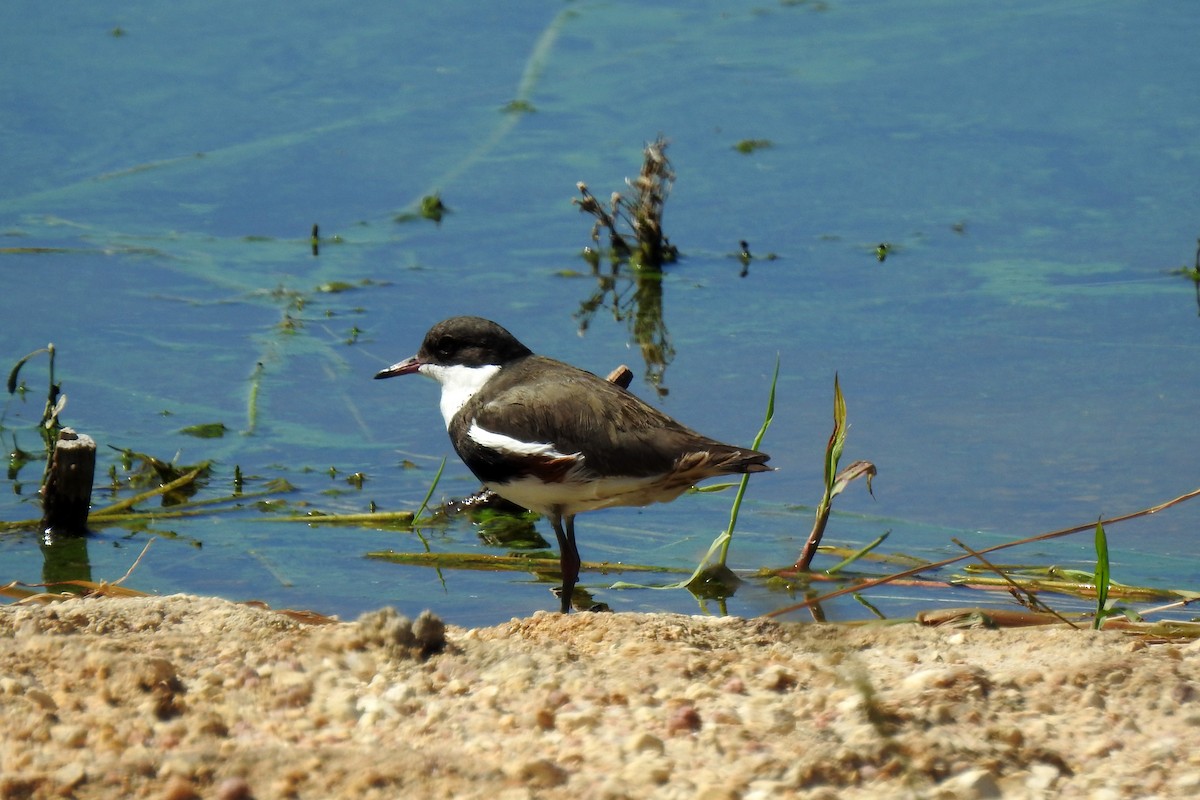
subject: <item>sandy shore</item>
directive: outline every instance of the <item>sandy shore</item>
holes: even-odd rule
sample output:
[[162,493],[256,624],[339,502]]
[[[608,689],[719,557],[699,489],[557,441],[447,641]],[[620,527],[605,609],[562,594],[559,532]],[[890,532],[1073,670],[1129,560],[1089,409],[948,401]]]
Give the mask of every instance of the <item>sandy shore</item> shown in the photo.
[[785,626],[754,620],[630,614],[541,614],[485,629],[446,628],[430,617],[415,624],[384,610],[352,623],[306,624],[280,613],[209,598],[175,596],[138,599],[93,599],[0,608],[0,798],[496,798],[749,798],[1196,797],[1200,791],[1200,644],[1151,644],[1124,634],[1049,628],[1001,630],[815,625]]

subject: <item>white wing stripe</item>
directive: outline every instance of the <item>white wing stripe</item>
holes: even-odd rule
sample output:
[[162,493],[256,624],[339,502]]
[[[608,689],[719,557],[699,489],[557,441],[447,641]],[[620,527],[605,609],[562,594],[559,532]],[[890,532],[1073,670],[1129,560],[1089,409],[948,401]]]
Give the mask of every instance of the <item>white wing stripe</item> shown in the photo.
[[547,443],[527,442],[482,428],[474,419],[466,434],[470,439],[480,446],[517,456],[543,456],[551,458],[578,458],[580,453],[567,454],[559,452],[553,444]]

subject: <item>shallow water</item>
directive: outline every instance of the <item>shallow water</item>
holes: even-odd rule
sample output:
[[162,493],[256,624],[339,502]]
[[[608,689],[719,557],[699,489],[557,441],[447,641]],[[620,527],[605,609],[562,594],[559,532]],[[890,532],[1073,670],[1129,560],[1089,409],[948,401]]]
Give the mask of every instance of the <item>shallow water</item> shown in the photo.
[[[730,558],[738,570],[790,563],[807,535],[819,490],[835,372],[847,397],[851,426],[845,457],[878,464],[873,498],[857,485],[838,498],[828,540],[854,548],[891,529],[884,550],[934,558],[955,554],[954,535],[975,547],[1146,508],[1198,486],[1193,409],[1200,322],[1194,283],[1170,271],[1194,263],[1200,119],[1190,7],[1128,4],[850,4],[805,2],[761,5],[537,3],[495,12],[456,2],[413,10],[372,2],[347,17],[310,2],[221,8],[195,3],[75,9],[68,18],[32,3],[0,38],[7,81],[0,82],[1,358],[7,363],[54,341],[67,423],[102,443],[99,484],[123,447],[181,463],[215,462],[204,497],[230,493],[236,464],[251,490],[281,477],[298,487],[285,500],[332,512],[417,508],[443,455],[452,455],[434,500],[468,494],[477,486],[451,453],[428,381],[370,381],[375,370],[413,352],[430,323],[459,312],[494,317],[536,350],[603,374],[620,362],[647,373],[629,318],[637,288],[625,278],[580,334],[580,307],[600,290],[581,257],[592,223],[569,204],[581,179],[602,199],[638,170],[642,144],[662,132],[677,175],[664,226],[685,257],[661,281],[661,336],[673,352],[656,403],[691,426],[728,441],[748,442],[760,426],[775,358],[780,358],[777,415],[763,445],[780,471],[752,480]],[[530,575],[407,568],[363,558],[376,549],[504,552],[481,543],[468,521],[414,533],[280,524],[250,505],[243,511],[156,523],[150,531],[98,530],[87,545],[92,578],[113,581],[125,573],[151,533],[162,533],[126,584],[150,592],[196,591],[349,615],[387,601],[412,614],[429,605],[456,623],[488,623],[555,604]],[[727,522],[731,492],[682,498],[669,506],[605,511],[579,519],[583,557],[691,568]],[[1181,589],[1200,584],[1196,508],[1186,505],[1109,530],[1115,580]],[[21,370],[30,392],[7,401],[0,422],[5,446],[35,451],[47,375],[44,357]],[[584,577],[613,608],[717,610],[683,592],[604,590],[611,578]],[[37,533],[0,534],[0,580],[42,580]],[[1003,553],[1005,562],[1056,563],[1091,570],[1091,535]],[[938,604],[981,601],[957,592],[889,590],[873,601],[891,617]],[[36,518],[37,463],[10,477],[0,519]],[[787,601],[751,582],[728,602],[731,613],[759,613]],[[394,220],[436,191],[451,210],[441,222]],[[229,429],[222,439],[194,439],[180,429],[218,421]],[[825,609],[831,617],[864,615],[863,606],[848,600]],[[739,278],[738,241],[762,256]],[[733,146],[757,138],[771,143],[746,155]],[[308,233],[317,222],[324,241],[314,257]],[[504,111],[516,99],[533,112]]]

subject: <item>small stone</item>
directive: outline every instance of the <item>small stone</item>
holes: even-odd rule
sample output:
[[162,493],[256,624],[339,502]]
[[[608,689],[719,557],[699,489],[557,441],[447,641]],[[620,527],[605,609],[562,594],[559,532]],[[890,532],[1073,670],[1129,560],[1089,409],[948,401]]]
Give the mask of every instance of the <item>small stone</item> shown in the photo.
[[406,649],[413,647],[416,643],[416,638],[413,633],[411,621],[392,607],[386,607],[362,614],[355,622],[353,627],[348,629],[345,644],[351,649],[362,649],[372,646]]
[[51,737],[56,743],[69,748],[80,748],[87,744],[88,731],[84,725],[58,724],[51,727]]
[[1124,745],[1120,740],[1110,737],[1097,737],[1088,742],[1084,743],[1083,754],[1089,758],[1102,758],[1106,757],[1111,753],[1123,749]]
[[1150,743],[1146,750],[1147,755],[1157,762],[1164,762],[1174,758],[1177,753],[1181,752],[1181,748],[1185,746],[1176,736],[1163,736]]
[[680,705],[671,715],[667,723],[667,729],[669,733],[674,734],[695,732],[702,727],[702,719],[693,705]]
[[562,785],[567,782],[569,775],[564,769],[548,759],[540,758],[526,761],[519,764],[512,771],[513,777],[535,788],[550,788]]
[[745,684],[741,677],[734,676],[727,680],[722,687],[723,691],[734,694],[744,694],[746,690]]
[[759,735],[786,735],[796,728],[795,714],[791,709],[781,704],[776,697],[759,695],[751,698],[740,707],[745,727]]
[[1104,709],[1106,705],[1105,699],[1095,686],[1091,686],[1084,691],[1078,702],[1078,705],[1098,709]]
[[[621,772],[622,778],[637,787],[662,786],[670,781],[673,766],[668,759],[662,756],[647,753],[636,758],[624,767]],[[638,794],[644,796],[644,787]]]
[[390,686],[383,694],[383,698],[394,705],[398,705],[413,700],[417,695],[417,691],[411,684],[405,683],[397,683]]
[[925,692],[935,688],[949,686],[952,681],[953,670],[949,668],[931,668],[911,673],[900,681],[900,688],[913,693]]
[[358,697],[354,692],[346,688],[337,688],[324,697],[321,704],[323,709],[332,719],[343,722],[350,722],[355,721],[359,718],[358,705]]
[[25,697],[41,708],[48,711],[57,711],[57,704],[54,700],[48,693],[41,689],[34,687],[25,691]]
[[502,790],[495,795],[496,800],[536,800],[537,796],[534,792],[527,787],[511,787]]
[[778,797],[785,796],[790,787],[783,781],[762,779],[751,781],[746,791],[742,796],[743,800],[773,800]]
[[170,684],[178,680],[176,667],[168,660],[163,658],[150,658],[141,662],[137,678],[141,689],[148,690],[164,684]]
[[537,728],[547,731],[554,729],[556,724],[556,713],[554,709],[543,706],[536,711],[534,715],[534,723]]
[[992,775],[985,769],[973,769],[959,774],[945,780],[938,787],[938,796],[953,798],[957,800],[985,800],[1002,797],[1000,789]]
[[740,800],[741,794],[733,789],[722,786],[703,786],[695,793],[694,800]]
[[1182,795],[1197,796],[1200,792],[1200,772],[1191,772],[1180,775],[1172,781],[1172,787]]
[[595,729],[600,723],[600,715],[594,710],[589,709],[575,712],[560,712],[556,715],[557,727],[565,731],[577,731]]
[[195,777],[202,767],[201,757],[194,753],[176,753],[163,758],[158,770],[158,775],[177,777],[188,779]]
[[287,669],[281,669],[273,675],[274,682],[279,689],[275,696],[275,703],[277,707],[304,707],[313,699],[314,687],[311,678],[303,672]]
[[63,789],[72,790],[84,782],[86,778],[86,772],[83,764],[77,761],[73,761],[65,765],[57,770],[54,775],[55,782]]
[[249,784],[245,779],[238,777],[224,779],[218,786],[215,795],[216,800],[253,800],[253,793]]
[[778,665],[773,665],[764,670],[757,680],[758,685],[764,689],[777,692],[785,692],[797,686],[797,678],[790,670]]
[[176,775],[171,777],[167,782],[160,797],[160,800],[199,800],[200,796],[196,791],[191,781],[181,776]]
[[1054,765],[1043,763],[1038,763],[1030,767],[1026,787],[1032,792],[1038,793],[1034,796],[1045,796],[1050,790],[1054,782],[1058,780],[1061,775],[1060,769]]
[[631,735],[624,742],[623,749],[628,753],[645,753],[662,754],[665,748],[662,740],[658,737],[646,731],[642,731]]
[[155,774],[157,770],[157,762],[156,755],[148,748],[140,744],[134,744],[123,750],[120,755],[119,762],[123,769],[133,774],[146,776]]
[[429,654],[441,652],[445,647],[445,623],[428,609],[421,613],[413,624],[412,631],[417,643],[420,647],[423,654]]

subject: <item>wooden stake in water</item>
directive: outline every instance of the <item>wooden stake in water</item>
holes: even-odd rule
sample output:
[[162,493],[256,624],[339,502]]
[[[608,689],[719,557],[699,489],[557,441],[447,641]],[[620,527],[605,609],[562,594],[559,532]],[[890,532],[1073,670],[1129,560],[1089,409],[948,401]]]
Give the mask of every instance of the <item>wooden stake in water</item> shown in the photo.
[[71,428],[63,428],[59,432],[45,483],[41,490],[43,510],[42,530],[56,534],[69,535],[85,535],[96,459],[96,443],[90,436],[77,434]]

